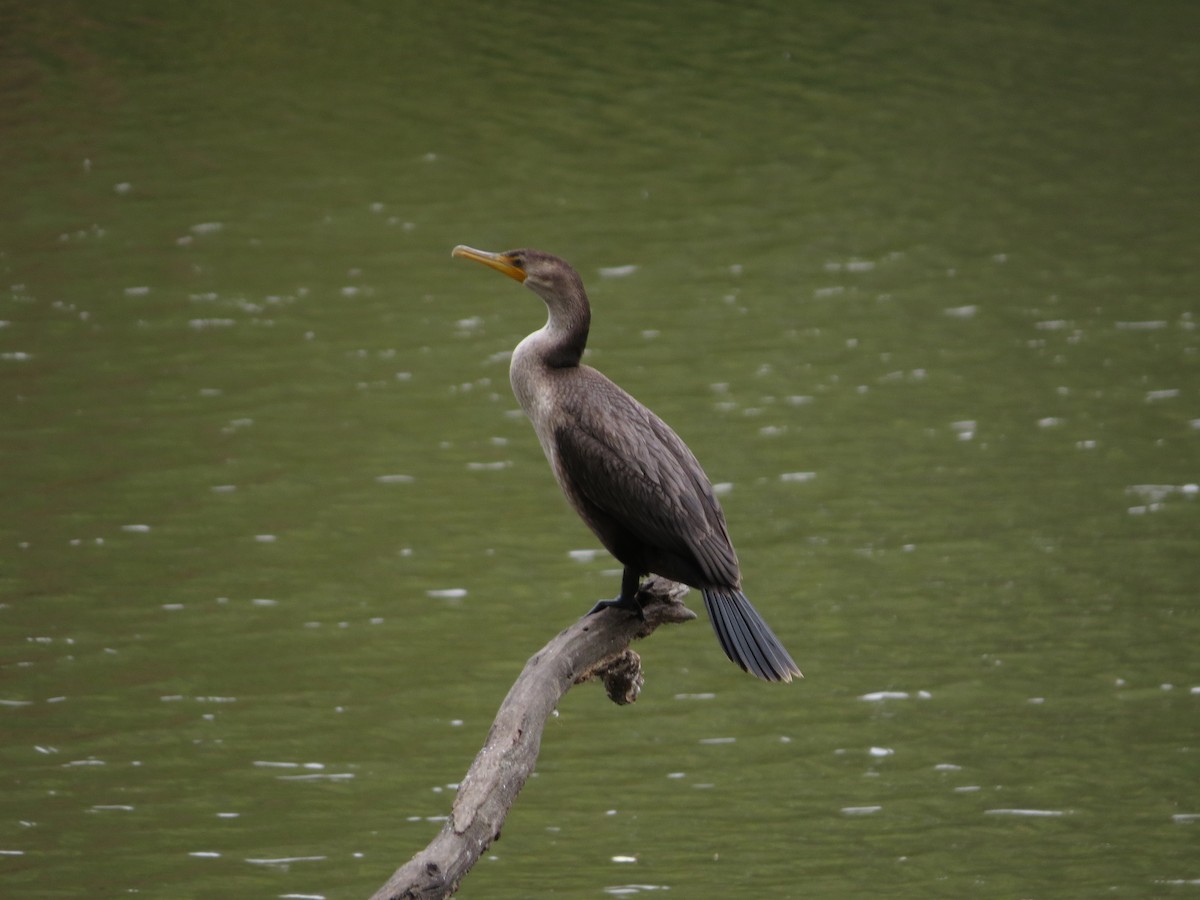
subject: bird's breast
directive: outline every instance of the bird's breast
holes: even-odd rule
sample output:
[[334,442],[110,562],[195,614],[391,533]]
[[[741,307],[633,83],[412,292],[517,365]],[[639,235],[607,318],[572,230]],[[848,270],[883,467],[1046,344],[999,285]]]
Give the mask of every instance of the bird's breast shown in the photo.
[[510,381],[515,397],[533,426],[543,450],[555,474],[560,474],[553,438],[556,415],[561,414],[561,405],[558,398],[561,389],[554,371],[543,365],[534,352],[536,348],[531,346],[537,333],[521,342],[513,353],[510,369]]

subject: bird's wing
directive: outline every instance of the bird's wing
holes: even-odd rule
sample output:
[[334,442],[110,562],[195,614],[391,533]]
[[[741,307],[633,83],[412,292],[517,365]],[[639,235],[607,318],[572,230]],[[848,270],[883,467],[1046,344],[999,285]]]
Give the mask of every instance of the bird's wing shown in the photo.
[[694,455],[668,425],[618,387],[607,380],[590,385],[593,390],[572,399],[566,423],[555,431],[556,454],[563,474],[577,493],[589,504],[617,521],[643,544],[694,560],[706,578],[715,584],[736,585],[739,579],[738,566],[723,516],[708,479]]

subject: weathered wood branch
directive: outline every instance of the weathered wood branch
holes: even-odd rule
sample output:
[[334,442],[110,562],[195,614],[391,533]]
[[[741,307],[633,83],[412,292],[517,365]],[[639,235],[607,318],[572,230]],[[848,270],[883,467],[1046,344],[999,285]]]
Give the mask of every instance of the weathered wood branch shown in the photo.
[[653,576],[644,583],[639,594],[645,613],[644,621],[622,610],[608,609],[575,622],[529,659],[501,706],[484,744],[461,783],[449,819],[434,840],[402,867],[373,895],[372,900],[429,900],[451,896],[483,852],[497,839],[508,811],[535,766],[544,725],[563,695],[574,685],[597,677],[604,682],[609,698],[620,705],[635,702],[643,683],[639,655],[629,648],[630,641],[650,635],[659,625],[689,621],[697,616],[681,602],[688,588]]

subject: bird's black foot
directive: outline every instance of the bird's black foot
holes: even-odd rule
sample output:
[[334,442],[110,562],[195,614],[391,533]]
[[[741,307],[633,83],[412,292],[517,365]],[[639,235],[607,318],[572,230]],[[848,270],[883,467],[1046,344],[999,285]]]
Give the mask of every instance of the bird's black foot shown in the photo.
[[605,609],[613,608],[623,610],[632,613],[638,618],[644,620],[645,616],[642,606],[635,595],[628,596],[623,595],[614,599],[600,601],[588,612],[589,616],[597,613]]
[[587,614],[592,615],[605,609],[615,608],[627,611],[635,615],[639,619],[644,621],[645,616],[641,603],[637,597],[640,587],[640,580],[641,574],[637,569],[626,566],[623,571],[620,596],[612,600],[599,601]]

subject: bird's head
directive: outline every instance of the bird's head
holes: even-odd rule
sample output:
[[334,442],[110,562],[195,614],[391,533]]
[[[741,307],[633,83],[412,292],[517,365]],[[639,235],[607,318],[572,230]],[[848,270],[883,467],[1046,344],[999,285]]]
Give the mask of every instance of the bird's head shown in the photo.
[[522,283],[544,299],[551,308],[586,297],[580,277],[570,265],[560,258],[544,252],[532,249],[519,249],[501,252],[490,252],[459,245],[452,250],[453,256],[474,260],[497,270]]

